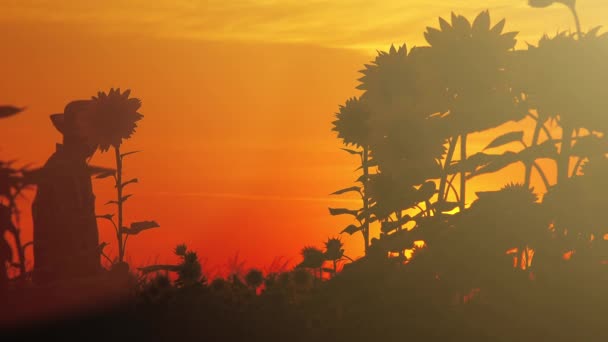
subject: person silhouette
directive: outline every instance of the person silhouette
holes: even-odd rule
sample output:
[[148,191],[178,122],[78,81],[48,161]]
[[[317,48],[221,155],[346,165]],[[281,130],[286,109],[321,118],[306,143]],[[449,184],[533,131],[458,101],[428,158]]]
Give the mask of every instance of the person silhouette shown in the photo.
[[88,136],[92,111],[92,100],[78,100],[69,103],[61,114],[54,114],[50,116],[53,125],[63,135],[63,144],[56,144],[56,149],[41,170],[38,180],[36,195],[32,205],[32,211],[34,231],[34,259],[33,278],[35,282],[47,284],[57,281],[95,275],[101,271],[100,256],[98,249],[99,240],[95,209],[95,197],[92,190],[91,173],[87,161],[98,148]]

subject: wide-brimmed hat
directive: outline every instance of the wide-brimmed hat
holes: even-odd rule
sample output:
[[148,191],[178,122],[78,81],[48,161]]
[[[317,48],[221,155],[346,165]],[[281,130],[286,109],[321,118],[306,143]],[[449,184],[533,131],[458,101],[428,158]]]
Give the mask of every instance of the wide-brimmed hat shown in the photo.
[[79,131],[83,126],[81,120],[86,119],[86,116],[91,113],[92,104],[93,104],[91,100],[77,100],[69,103],[66,106],[63,113],[58,113],[50,115],[50,118],[55,128],[63,135],[73,135],[83,133]]

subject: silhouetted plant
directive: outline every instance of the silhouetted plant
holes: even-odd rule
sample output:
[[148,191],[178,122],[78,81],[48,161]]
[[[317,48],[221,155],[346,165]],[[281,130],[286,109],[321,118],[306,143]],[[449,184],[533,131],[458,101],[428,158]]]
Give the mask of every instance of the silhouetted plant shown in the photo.
[[202,268],[197,253],[193,251],[188,251],[186,244],[179,244],[174,251],[175,255],[181,259],[181,263],[176,265],[152,265],[139,268],[139,269],[144,275],[152,272],[167,271],[176,272],[178,276],[175,283],[180,287],[186,287],[198,284],[202,284],[206,282],[206,280],[202,273]]
[[248,286],[257,294],[257,291],[259,287],[263,284],[265,279],[263,273],[259,270],[254,268],[249,270],[247,274],[245,276],[245,280]]
[[323,251],[315,247],[308,246],[301,249],[301,255],[303,259],[301,263],[297,265],[297,268],[303,268],[310,269],[317,272],[319,279],[322,279],[323,273],[322,269],[325,259],[326,261]]
[[113,224],[117,238],[118,250],[117,263],[123,263],[127,241],[129,236],[138,234],[142,231],[159,227],[155,221],[146,221],[134,222],[128,227],[123,226],[123,204],[133,195],[124,193],[125,186],[139,182],[137,178],[130,179],[125,181],[123,177],[123,164],[124,158],[139,151],[122,153],[121,148],[123,141],[129,139],[135,131],[137,122],[144,117],[138,111],[142,102],[136,98],[129,98],[130,89],[121,94],[120,89],[111,89],[109,93],[99,92],[97,97],[93,97],[94,109],[94,114],[92,118],[92,133],[94,141],[98,144],[102,152],[108,151],[112,147],[115,153],[116,173],[111,172],[97,176],[97,178],[105,178],[110,176],[114,177],[117,196],[116,200],[110,201],[106,204],[114,204],[118,207],[117,220],[114,222],[114,215],[104,215],[99,217],[108,220]]
[[[0,277],[5,280],[8,280],[7,265],[13,267],[17,267],[20,273],[19,277],[23,278],[27,275],[26,270],[25,248],[33,243],[23,244],[21,240],[20,219],[20,212],[17,206],[17,199],[22,196],[22,192],[32,185],[32,180],[30,176],[33,171],[23,166],[20,170],[12,167],[13,162],[6,162],[0,161],[0,201],[6,201],[6,206],[0,202],[0,268]],[[0,106],[0,119],[13,116],[23,111],[25,109],[9,105]],[[10,233],[14,239],[18,258],[18,262],[13,262],[13,252],[9,243],[5,240],[6,232]]]
[[369,180],[370,164],[369,158],[370,138],[370,111],[366,104],[361,100],[357,98],[352,98],[347,100],[345,106],[340,106],[339,113],[336,114],[336,119],[333,123],[334,127],[332,130],[338,132],[338,138],[341,138],[346,146],[353,145],[362,149],[360,151],[354,150],[348,148],[342,149],[350,154],[359,156],[362,174],[356,182],[361,183],[362,187],[354,186],[336,191],[331,195],[338,195],[355,191],[359,193],[362,201],[362,207],[356,211],[341,208],[337,209],[330,208],[330,215],[339,215],[347,213],[354,213],[359,225],[350,225],[342,231],[352,235],[360,230],[364,240],[364,249],[366,253],[369,246],[370,227],[369,206],[369,200],[367,194],[367,185]]
[[[504,19],[492,27],[490,23],[490,16],[487,10],[477,16],[472,24],[464,17],[452,13],[451,24],[442,18],[439,19],[440,29],[428,28],[424,36],[431,47],[429,55],[431,60],[436,63],[439,82],[443,85],[444,92],[437,95],[446,99],[448,112],[442,115],[450,128],[450,143],[444,166],[444,172],[439,189],[439,200],[442,202],[448,175],[447,170],[451,163],[457,141],[460,140],[460,160],[467,160],[467,134],[481,131],[498,126],[508,121],[522,119],[527,112],[518,107],[520,94],[513,93],[510,86],[507,67],[510,54],[516,43],[516,32],[502,33],[505,23]],[[460,211],[465,208],[466,172],[462,169],[460,184]]]

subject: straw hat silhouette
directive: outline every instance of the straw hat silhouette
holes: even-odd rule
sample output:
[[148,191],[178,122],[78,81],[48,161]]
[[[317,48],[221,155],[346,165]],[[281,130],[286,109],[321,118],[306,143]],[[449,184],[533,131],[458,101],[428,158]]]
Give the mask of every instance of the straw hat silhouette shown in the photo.
[[64,136],[86,136],[86,133],[88,124],[87,119],[92,112],[92,108],[93,102],[90,100],[77,100],[68,103],[64,109],[64,112],[50,115],[50,118],[55,128]]

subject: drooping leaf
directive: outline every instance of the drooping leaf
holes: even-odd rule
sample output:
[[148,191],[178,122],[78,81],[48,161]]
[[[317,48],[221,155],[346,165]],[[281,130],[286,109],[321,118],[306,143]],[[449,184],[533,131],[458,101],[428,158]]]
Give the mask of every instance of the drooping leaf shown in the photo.
[[106,201],[105,205],[114,204],[118,205],[118,202],[114,200],[111,200],[107,202]]
[[131,224],[129,228],[123,227],[123,233],[132,235],[136,235],[142,231],[154,228],[157,228],[161,226],[156,222],[154,221],[139,221],[141,222],[137,222],[131,223]]
[[507,133],[506,133],[496,138],[486,146],[483,150],[485,150],[502,146],[512,142],[521,141],[523,140],[524,132],[522,131],[515,131]]
[[[100,215],[96,216],[96,218],[103,219],[111,221],[113,220],[114,214],[107,214],[103,215]],[[108,202],[107,204],[109,204]]]
[[351,224],[341,231],[341,233],[347,233],[350,235],[352,235],[357,232],[361,230],[362,228],[362,227]]
[[608,144],[605,138],[601,138],[594,135],[588,135],[583,137],[579,137],[573,146],[572,145],[571,154],[577,156],[582,157],[601,156],[605,154],[608,150]]
[[443,201],[435,203],[433,207],[440,212],[449,212],[459,207],[459,202],[454,202]]
[[106,171],[99,174],[94,178],[99,179],[104,179],[108,177],[114,176],[115,174],[115,172],[113,171]]
[[123,203],[132,196],[133,196],[132,194],[128,194],[124,196],[120,199],[120,202]]
[[557,147],[555,146],[555,142],[551,140],[548,140],[540,144],[526,148],[518,153],[518,159],[523,162],[527,162],[528,163],[534,160],[544,158],[549,158],[554,159],[558,157]]
[[453,174],[463,172],[469,172],[467,173],[473,172],[478,168],[491,162],[496,155],[491,155],[481,152],[476,153],[470,156],[464,161],[460,161],[453,163],[448,169],[448,173]]
[[508,166],[516,162],[520,161],[518,154],[508,151],[503,154],[493,157],[493,160],[491,162],[468,175],[467,178],[468,179],[484,174],[493,173],[499,171]]
[[121,154],[120,157],[123,158],[130,155],[142,152],[143,151],[140,150],[136,151],[132,151]]
[[23,111],[26,108],[20,108],[13,106],[0,106],[0,118],[6,118],[17,114]]
[[549,6],[556,2],[559,2],[556,0],[529,0],[528,2],[529,6],[536,8],[544,8]]
[[349,153],[349,154],[356,155],[361,155],[362,153],[361,151],[357,151],[350,149],[345,148],[341,148],[341,150],[343,150]]
[[342,189],[332,193],[331,195],[338,195],[350,192],[361,192],[361,188],[357,186],[353,186],[348,188]]
[[386,221],[381,223],[381,231],[384,233],[388,233],[403,226],[405,224],[411,221],[412,221],[412,217],[409,215],[404,215],[403,217],[396,221]]
[[329,208],[330,215],[334,216],[348,214],[356,217],[358,213],[358,211],[344,208]]
[[138,183],[138,179],[136,178],[129,180],[123,183],[122,186],[123,188],[127,185],[129,184]]

